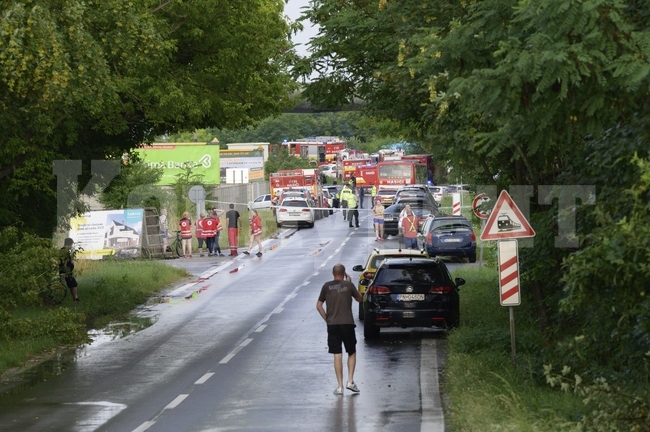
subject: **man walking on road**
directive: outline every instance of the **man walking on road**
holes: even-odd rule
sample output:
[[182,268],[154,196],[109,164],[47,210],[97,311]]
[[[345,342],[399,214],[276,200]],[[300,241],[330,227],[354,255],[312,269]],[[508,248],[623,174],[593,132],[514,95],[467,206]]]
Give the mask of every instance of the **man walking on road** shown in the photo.
[[238,211],[234,209],[234,204],[229,204],[229,209],[226,213],[227,226],[228,230],[228,237],[230,249],[230,256],[234,256],[238,255],[239,232],[240,232],[242,228],[240,215]]
[[[354,374],[356,363],[356,342],[355,326],[352,310],[352,301],[353,297],[358,302],[362,302],[362,296],[351,281],[351,277],[345,272],[345,267],[341,264],[336,264],[333,269],[334,280],[327,282],[322,286],[316,307],[320,315],[327,322],[328,342],[328,352],[334,355],[334,367],[338,385],[334,391],[335,395],[343,395],[343,378],[342,345],[344,346],[348,355],[347,361],[348,373],[347,389],[358,394],[359,390],[354,381]],[[322,306],[327,303],[327,310]]]

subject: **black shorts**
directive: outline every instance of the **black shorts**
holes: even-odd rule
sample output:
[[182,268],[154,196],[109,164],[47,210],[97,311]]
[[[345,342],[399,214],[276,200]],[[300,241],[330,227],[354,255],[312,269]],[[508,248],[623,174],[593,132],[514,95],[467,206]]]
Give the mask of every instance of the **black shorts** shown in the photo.
[[328,352],[332,354],[338,354],[342,353],[342,344],[344,345],[348,355],[356,353],[356,342],[357,344],[355,329],[356,325],[352,324],[348,324],[344,325],[327,325],[328,333]]
[[65,281],[67,286],[69,289],[74,288],[78,286],[76,279],[71,275],[66,275],[65,277]]

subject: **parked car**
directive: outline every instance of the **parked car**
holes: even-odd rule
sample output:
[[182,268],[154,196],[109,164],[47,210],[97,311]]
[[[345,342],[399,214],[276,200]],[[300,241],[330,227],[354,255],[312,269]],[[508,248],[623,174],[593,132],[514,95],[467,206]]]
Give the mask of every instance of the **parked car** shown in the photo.
[[383,206],[389,206],[391,205],[396,192],[396,189],[392,189],[384,188],[380,187],[377,192],[376,197],[379,197]]
[[364,338],[377,338],[382,327],[431,327],[450,329],[460,325],[460,302],[459,287],[466,282],[461,277],[453,280],[444,262],[438,259],[424,258],[389,258],[382,262],[373,279],[369,284],[363,301],[364,311]]
[[416,197],[424,195],[428,197],[432,202],[436,202],[435,198],[427,185],[408,185],[402,187],[398,189],[393,199],[393,204],[397,202],[400,198],[407,197]]
[[470,221],[462,215],[446,216],[428,218],[425,222],[422,228],[422,246],[430,256],[449,256],[467,258],[470,263],[476,262],[476,236]]
[[445,188],[442,186],[429,186],[429,189],[432,195],[437,202],[441,201],[443,197],[445,192]]
[[414,214],[418,219],[418,231],[422,228],[425,220],[431,215],[435,216],[439,215],[439,210],[437,206],[432,204],[427,200],[423,199],[418,199],[404,198],[397,203],[387,207],[384,211],[384,234],[394,236],[398,235],[399,230],[400,214],[406,205],[409,204]]
[[327,164],[319,166],[320,173],[328,177],[335,178],[337,177],[337,168],[336,164]]
[[310,228],[313,228],[315,220],[315,213],[314,209],[308,200],[298,197],[290,197],[283,200],[276,212],[276,218],[277,226],[280,227],[287,225],[306,226]]
[[[358,290],[362,295],[365,294],[368,283],[373,279],[377,269],[382,262],[388,258],[411,257],[419,258],[428,256],[425,251],[409,249],[382,249],[374,248],[369,255],[365,265],[356,265],[352,267],[352,270],[356,272],[363,272],[359,275]],[[359,320],[364,320],[363,303],[359,303]]]
[[322,187],[329,192],[332,198],[332,207],[335,208],[339,208],[340,204],[339,194],[341,189],[341,187],[337,185],[329,185]]
[[272,198],[271,194],[259,195],[254,201],[249,203],[248,208],[249,210],[270,209],[272,206]]

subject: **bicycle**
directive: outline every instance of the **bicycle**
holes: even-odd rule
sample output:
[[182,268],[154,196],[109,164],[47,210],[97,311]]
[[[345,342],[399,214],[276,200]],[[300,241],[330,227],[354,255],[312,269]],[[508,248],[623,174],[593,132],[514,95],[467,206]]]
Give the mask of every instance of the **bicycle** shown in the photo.
[[40,291],[39,292],[39,297],[44,304],[51,306],[55,306],[61,304],[64,300],[69,290],[64,280],[65,274],[60,274],[55,277],[53,277],[49,285]]
[[170,250],[173,254],[175,252],[178,257],[183,257],[182,242],[181,232],[182,231],[179,230],[175,231],[176,235],[175,239],[173,241],[170,246]]

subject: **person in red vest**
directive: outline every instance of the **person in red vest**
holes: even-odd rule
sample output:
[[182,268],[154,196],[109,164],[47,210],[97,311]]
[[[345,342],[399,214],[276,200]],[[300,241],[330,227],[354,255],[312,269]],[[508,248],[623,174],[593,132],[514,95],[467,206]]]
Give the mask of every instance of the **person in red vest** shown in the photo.
[[[201,213],[200,216],[195,223],[195,232],[198,244],[197,248],[200,257],[204,257],[203,250],[203,245],[205,241],[207,248],[207,239],[204,234],[203,227],[204,220],[206,216],[204,213]],[[209,247],[208,250],[209,252]]]
[[401,225],[404,238],[404,247],[407,248],[417,249],[417,238],[418,230],[417,232],[418,222],[417,218],[409,207],[406,211],[406,215],[401,221]]
[[250,213],[251,216],[249,220],[250,228],[250,241],[249,246],[247,251],[244,251],[244,254],[249,255],[254,243],[257,243],[258,247],[258,252],[255,256],[262,257],[262,245],[261,241],[262,229],[262,223],[261,219],[256,210],[251,210]]
[[226,217],[228,232],[228,237],[230,249],[230,256],[234,256],[238,255],[239,232],[240,232],[242,228],[240,215],[238,211],[234,209],[234,204],[229,204],[229,209],[226,213]]
[[213,211],[213,217],[215,218],[217,225],[217,231],[215,239],[213,253],[216,256],[223,257],[225,256],[221,251],[219,243],[220,233],[223,229],[223,225],[219,217],[225,213],[223,210],[219,210],[215,208]]
[[208,252],[208,256],[213,256],[214,245],[215,239],[217,235],[217,221],[211,211],[203,221],[203,234],[206,239],[207,248]]
[[180,229],[181,233],[182,243],[183,256],[185,259],[189,255],[190,258],[192,258],[192,223],[188,212],[187,211],[183,213],[182,217],[179,222]]

